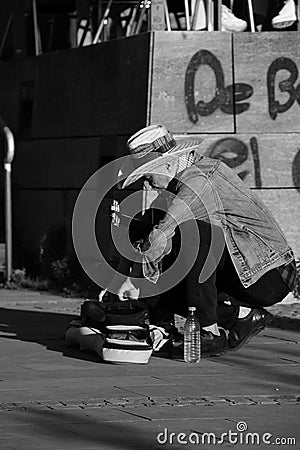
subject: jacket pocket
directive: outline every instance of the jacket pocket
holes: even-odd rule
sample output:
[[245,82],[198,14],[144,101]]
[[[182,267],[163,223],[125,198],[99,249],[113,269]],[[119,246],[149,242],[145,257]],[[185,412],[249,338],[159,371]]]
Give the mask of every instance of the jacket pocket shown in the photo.
[[246,226],[243,226],[243,230],[244,228],[250,236],[250,240],[253,244],[255,243],[254,247],[257,249],[258,253],[261,253],[263,260],[263,262],[267,262],[273,257],[278,255],[278,251],[277,253],[268,242],[260,235],[256,232]]

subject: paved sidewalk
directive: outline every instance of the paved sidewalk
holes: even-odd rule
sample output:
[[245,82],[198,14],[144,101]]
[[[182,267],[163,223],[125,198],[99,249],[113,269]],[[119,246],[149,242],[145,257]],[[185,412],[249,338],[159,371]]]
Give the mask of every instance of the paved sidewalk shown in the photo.
[[[74,314],[78,314],[82,299],[70,299],[34,292],[0,290],[0,353],[0,449],[35,450],[79,449],[123,450],[140,449],[186,449],[222,447],[227,448],[271,448],[261,440],[276,444],[278,448],[300,448],[300,333],[298,303],[292,299],[277,310],[275,322],[285,317],[292,320],[293,326],[288,329],[268,328],[239,351],[217,358],[203,359],[199,365],[188,365],[184,362],[152,357],[148,365],[114,365],[101,363],[97,356],[66,347],[62,338],[66,324]],[[214,445],[214,439],[221,439],[222,433],[224,442]],[[288,438],[296,439],[296,445],[292,445]],[[259,441],[260,445],[250,444]]]

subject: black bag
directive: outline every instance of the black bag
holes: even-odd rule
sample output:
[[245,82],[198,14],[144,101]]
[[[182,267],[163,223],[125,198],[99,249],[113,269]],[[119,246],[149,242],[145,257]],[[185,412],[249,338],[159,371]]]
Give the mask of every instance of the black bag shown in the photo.
[[96,301],[85,301],[81,307],[81,314],[82,326],[87,326],[96,328],[103,330],[108,325],[118,325],[149,326],[149,312],[147,306],[142,302],[138,300],[128,300],[124,301],[115,301],[103,303]]

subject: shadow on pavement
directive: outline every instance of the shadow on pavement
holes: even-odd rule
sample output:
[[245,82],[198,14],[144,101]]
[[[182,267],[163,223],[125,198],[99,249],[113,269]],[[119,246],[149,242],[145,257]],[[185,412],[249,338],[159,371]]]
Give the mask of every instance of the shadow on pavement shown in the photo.
[[[114,449],[131,450],[136,449],[140,450],[145,449],[149,450],[163,448],[158,445],[156,438],[157,434],[161,431],[157,425],[153,425],[150,419],[146,420],[137,420],[137,416],[130,418],[130,415],[125,414],[122,421],[122,412],[118,411],[118,421],[114,423],[105,416],[105,410],[101,416],[98,412],[94,417],[89,413],[84,411],[80,414],[76,411],[65,411],[59,410],[47,411],[45,410],[41,411],[29,408],[24,415],[18,415],[17,419],[19,424],[23,421],[28,423],[29,419],[34,425],[34,433],[32,437],[36,436],[41,441],[45,433],[49,445],[53,441],[53,448],[62,448],[63,442],[67,443],[66,448],[83,449]],[[172,450],[178,450],[179,446],[173,445]]]
[[284,330],[289,330],[291,331],[300,332],[300,322],[299,317],[294,318],[292,317],[286,317],[274,316],[272,323],[269,326],[272,328],[278,328]]
[[[263,386],[270,384],[271,390],[275,394],[278,392],[274,389],[288,386],[293,389],[294,386],[299,387],[300,375],[299,342],[285,341],[279,339],[275,339],[272,345],[263,342],[259,344],[260,337],[257,337],[238,351],[229,353],[220,358],[211,358],[214,362],[227,365],[231,365],[246,371],[249,376],[247,383],[248,386],[253,385],[257,387],[261,384]],[[266,335],[269,330],[265,330]]]
[[99,357],[95,354],[83,352],[76,348],[67,347],[64,340],[64,334],[69,321],[74,318],[74,315],[44,311],[34,311],[0,308],[0,338],[13,339],[30,342],[35,342],[44,346],[49,350],[54,351],[61,352],[64,356],[84,360],[99,362]]

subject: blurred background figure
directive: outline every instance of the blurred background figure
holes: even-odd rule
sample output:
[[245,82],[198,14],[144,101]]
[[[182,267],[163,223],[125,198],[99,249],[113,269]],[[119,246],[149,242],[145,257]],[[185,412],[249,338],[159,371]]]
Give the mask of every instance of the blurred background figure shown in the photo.
[[[296,23],[297,18],[296,15],[296,8],[294,0],[252,0],[255,23],[257,31],[274,31],[274,29],[283,29],[293,27]],[[244,0],[235,0],[232,8],[234,15],[248,22],[249,25],[248,1]]]
[[247,26],[247,22],[235,16],[230,8],[229,9],[226,5],[222,4],[221,15],[221,31],[241,32],[242,31],[246,30]]
[[[295,0],[252,0],[252,4],[254,16],[254,21],[255,29],[252,28],[251,31],[270,31],[286,29],[295,28],[297,19]],[[248,0],[223,0],[221,7],[221,31],[235,32],[250,31],[250,20]],[[212,31],[209,26],[207,18],[207,2],[200,0],[199,4],[196,0],[191,0],[191,11],[194,12],[196,3],[198,3],[197,17],[193,29],[198,30],[205,30]]]
[[272,19],[272,24],[273,28],[277,28],[279,29],[286,28],[291,26],[295,23],[297,19],[296,12],[296,6],[294,2],[294,0],[287,0],[282,8],[279,12],[279,14]]
[[[235,16],[232,11],[227,4],[222,4],[221,9],[221,31],[235,32],[239,32],[243,31],[247,28],[247,24],[246,20],[243,20]],[[207,19],[206,4],[205,0],[200,0],[198,7],[198,12],[194,27],[195,30],[206,30],[208,27]],[[193,12],[196,4],[196,0],[191,0],[191,11]]]

